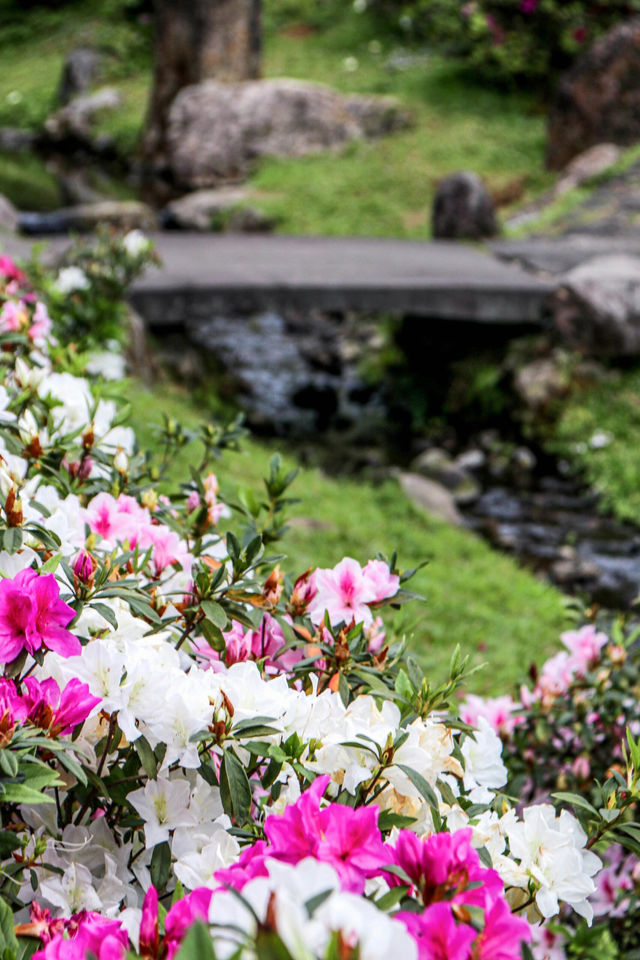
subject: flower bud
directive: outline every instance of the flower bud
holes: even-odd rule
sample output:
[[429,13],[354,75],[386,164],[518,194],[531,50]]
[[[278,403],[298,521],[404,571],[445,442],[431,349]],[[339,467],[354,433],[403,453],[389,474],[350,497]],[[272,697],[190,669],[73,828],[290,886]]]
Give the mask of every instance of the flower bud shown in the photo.
[[97,566],[95,561],[91,554],[85,550],[81,550],[78,555],[74,564],[73,571],[75,576],[79,582],[87,585],[91,583]]
[[6,468],[0,465],[0,495],[6,499],[11,491],[14,487],[14,482]]
[[125,475],[128,471],[129,467],[129,461],[127,455],[121,447],[119,447],[114,457],[113,463],[115,468],[121,475]]

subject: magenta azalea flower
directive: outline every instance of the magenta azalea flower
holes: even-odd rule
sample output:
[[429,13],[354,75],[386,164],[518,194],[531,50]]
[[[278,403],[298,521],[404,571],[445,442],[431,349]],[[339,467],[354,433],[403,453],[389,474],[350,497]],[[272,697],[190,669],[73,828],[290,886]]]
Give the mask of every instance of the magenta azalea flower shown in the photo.
[[419,960],[467,960],[470,956],[470,947],[476,936],[476,931],[468,925],[456,923],[450,903],[443,902],[432,905],[421,914],[406,912],[398,912],[394,918],[402,921],[417,943]]
[[60,599],[58,583],[52,574],[39,575],[35,570],[28,568],[21,571],[12,579],[0,580],[0,663],[12,662],[24,649],[31,655],[43,647],[66,657],[77,655],[81,652],[81,646],[77,638],[65,628],[75,616],[75,611]]
[[46,679],[40,682],[32,676],[23,681],[28,693],[22,698],[29,710],[27,716],[31,722],[55,735],[70,733],[74,727],[85,720],[101,699],[92,695],[88,685],[75,678],[71,679],[61,691],[54,679]]
[[309,789],[280,816],[272,815],[265,820],[265,833],[271,845],[265,852],[268,857],[294,864],[308,856],[330,864],[338,873],[343,890],[362,894],[367,878],[379,874],[382,866],[390,860],[391,851],[384,845],[378,826],[378,807],[363,807],[356,810],[341,804],[331,804],[321,810],[320,801],[330,778],[324,775],[316,779]]

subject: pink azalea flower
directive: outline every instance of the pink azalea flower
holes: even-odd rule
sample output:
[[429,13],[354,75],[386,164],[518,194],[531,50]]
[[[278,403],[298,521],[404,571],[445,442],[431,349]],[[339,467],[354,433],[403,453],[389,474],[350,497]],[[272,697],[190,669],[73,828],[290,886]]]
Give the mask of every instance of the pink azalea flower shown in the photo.
[[5,332],[16,332],[20,330],[23,322],[27,317],[24,306],[15,302],[10,300],[5,302],[0,311],[0,331]]
[[132,523],[132,513],[121,510],[118,500],[106,492],[102,492],[92,499],[85,510],[85,518],[92,532],[99,535],[106,541],[113,544],[119,540],[131,539],[137,535],[137,523]]
[[29,676],[24,682],[27,691],[22,699],[28,710],[27,718],[35,725],[47,730],[54,736],[69,733],[79,724],[83,722],[97,705],[101,703],[101,699],[92,695],[87,684],[82,682],[76,678],[72,678],[61,691],[54,679],[46,679],[41,681]]
[[315,576],[317,594],[309,609],[309,616],[316,625],[322,623],[326,611],[333,627],[341,623],[362,622],[367,626],[374,620],[368,604],[376,601],[377,597],[376,585],[370,577],[366,576],[356,560],[346,557],[334,569],[316,569]]
[[[503,883],[496,871],[483,867],[472,844],[472,829],[466,828],[452,833],[437,833],[423,840],[409,830],[400,830],[394,849],[394,862],[403,869],[412,881],[418,894],[425,905],[441,900],[446,896],[459,903],[484,909],[502,895]],[[389,874],[389,884],[396,885],[401,881]]]
[[474,960],[522,960],[522,944],[531,942],[531,929],[527,921],[523,918],[513,915],[506,901],[500,896],[485,913],[484,920],[484,927],[474,944],[473,955]]
[[340,804],[332,804],[320,809],[320,801],[330,781],[328,775],[316,779],[294,804],[288,807],[282,816],[272,815],[265,820],[265,833],[270,843],[266,851],[268,857],[295,864],[309,856],[333,866],[340,878],[342,889],[362,894],[367,878],[379,874],[381,866],[390,860],[391,852],[384,844],[378,826],[379,809],[375,806],[356,809]]
[[257,877],[264,877],[269,875],[266,865],[268,847],[265,841],[261,840],[243,850],[237,862],[229,867],[216,871],[215,878],[224,887],[231,887],[240,892],[246,884]]
[[16,723],[24,721],[27,717],[29,710],[28,704],[19,694],[14,681],[9,679],[0,677],[0,723],[4,723],[7,727],[13,727]]
[[201,503],[199,494],[197,490],[193,490],[190,494],[186,502],[186,508],[188,513],[192,512],[200,507]]
[[202,887],[196,889],[172,906],[165,917],[165,940],[167,947],[167,960],[172,960],[179,949],[182,940],[190,926],[198,920],[207,921],[210,903],[213,893],[211,889]]
[[18,268],[14,261],[7,255],[0,255],[0,275],[8,280],[15,280],[22,284],[26,279],[26,275],[22,270]]
[[75,611],[60,599],[58,583],[52,574],[39,575],[35,570],[26,567],[13,578],[0,580],[0,662],[5,663],[13,661],[23,649],[32,654],[43,647],[66,657],[77,655],[81,652],[81,646],[77,638],[65,628],[75,616]]
[[417,943],[419,960],[467,960],[470,956],[470,947],[476,936],[476,931],[468,925],[456,923],[449,903],[442,902],[434,904],[421,913],[400,912],[395,915],[395,919],[402,921]]
[[609,642],[606,634],[597,631],[595,625],[585,625],[580,630],[564,632],[561,636],[561,640],[569,652],[570,656],[570,665],[576,673],[584,673],[591,666],[598,662],[602,648]]
[[547,927],[536,927],[533,933],[534,939],[531,945],[531,952],[536,960],[566,960],[566,939],[563,934],[553,932]]
[[141,919],[139,931],[139,953],[143,956],[155,957],[158,951],[159,941],[158,908],[158,896],[157,891],[154,886],[150,886],[146,894],[143,902]]
[[53,923],[63,922],[66,936],[58,931],[51,939],[45,940],[45,947],[32,955],[37,960],[86,960],[90,955],[98,960],[124,960],[129,944],[128,937],[118,920],[109,919],[95,913],[82,912],[64,921],[53,921]]
[[378,560],[369,560],[363,570],[363,575],[370,583],[375,595],[374,601],[379,602],[395,595],[398,591],[400,587],[400,580],[399,576],[391,573],[389,567],[384,561]]
[[484,717],[496,732],[501,735],[509,738],[516,726],[522,720],[515,713],[518,707],[515,701],[508,695],[492,698],[483,698],[476,695],[470,694],[461,706],[460,711],[461,720],[477,728],[479,717]]
[[35,309],[31,325],[28,331],[29,338],[37,345],[42,345],[51,331],[52,323],[47,311],[46,307],[42,302],[38,302]]

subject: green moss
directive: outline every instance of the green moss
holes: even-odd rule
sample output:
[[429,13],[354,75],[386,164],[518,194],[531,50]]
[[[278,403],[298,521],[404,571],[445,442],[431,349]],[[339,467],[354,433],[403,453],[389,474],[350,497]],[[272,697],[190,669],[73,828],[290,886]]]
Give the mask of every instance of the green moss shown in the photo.
[[[539,663],[555,648],[559,632],[566,626],[564,599],[555,589],[519,568],[510,558],[497,554],[471,533],[442,524],[411,504],[393,480],[378,486],[343,478],[329,478],[317,470],[303,470],[292,492],[301,499],[294,511],[294,519],[282,545],[290,572],[300,572],[312,565],[333,565],[346,554],[364,561],[380,550],[389,554],[397,548],[402,565],[408,569],[428,557],[431,563],[412,580],[412,588],[426,597],[426,603],[411,605],[398,615],[397,625],[411,635],[414,649],[433,676],[442,677],[457,642],[476,662],[490,664],[474,678],[473,688],[485,692],[498,692],[523,679],[527,665],[532,661]],[[189,426],[199,422],[200,414],[181,391],[163,386],[161,391],[147,390],[131,382],[124,388],[133,408],[133,424],[143,447],[155,443],[151,424],[159,421],[159,409]],[[233,494],[239,484],[258,489],[276,447],[249,440],[241,453],[226,454],[217,471],[223,493]],[[175,476],[184,476],[184,464]]]
[[613,372],[601,382],[573,393],[564,404],[548,442],[552,450],[568,459],[584,471],[586,479],[601,492],[603,508],[612,510],[619,518],[640,523],[640,367],[622,372]]

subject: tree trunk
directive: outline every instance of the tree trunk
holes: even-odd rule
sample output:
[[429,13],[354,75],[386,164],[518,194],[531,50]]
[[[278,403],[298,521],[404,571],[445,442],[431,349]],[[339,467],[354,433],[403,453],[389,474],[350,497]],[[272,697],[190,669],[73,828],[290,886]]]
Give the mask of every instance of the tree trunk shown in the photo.
[[209,79],[231,82],[257,78],[260,74],[261,58],[261,29],[260,14],[261,0],[155,0],[155,59],[153,85],[142,146],[143,163],[146,174],[157,177],[166,172],[166,152],[165,139],[170,105],[179,91],[185,86]]

